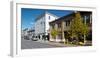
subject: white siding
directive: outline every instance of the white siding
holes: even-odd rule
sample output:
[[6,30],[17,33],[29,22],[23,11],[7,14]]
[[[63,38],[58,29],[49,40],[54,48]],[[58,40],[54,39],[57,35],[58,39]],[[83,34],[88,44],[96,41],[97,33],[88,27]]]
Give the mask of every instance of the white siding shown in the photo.
[[[55,17],[57,16],[51,14],[47,12],[45,12],[45,15],[37,20],[35,23],[35,34],[38,35],[41,33],[45,33],[45,35],[49,33],[47,32],[49,29],[50,28],[49,23],[50,22],[58,18],[59,17]],[[49,17],[50,15],[50,19]],[[42,23],[41,24],[41,22],[42,22]]]
[[[49,22],[56,20],[58,17],[57,17],[46,12],[45,16],[46,22],[46,34],[49,29],[51,27],[49,26]],[[50,15],[50,19],[49,17]]]
[[44,27],[45,20],[43,16],[42,18],[38,19],[35,24],[35,34],[37,35],[41,33],[44,33],[45,31],[45,25]]

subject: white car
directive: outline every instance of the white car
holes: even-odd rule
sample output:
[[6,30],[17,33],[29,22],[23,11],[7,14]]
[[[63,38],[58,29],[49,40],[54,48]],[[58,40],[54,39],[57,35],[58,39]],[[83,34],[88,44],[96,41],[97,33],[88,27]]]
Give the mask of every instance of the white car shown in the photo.
[[32,41],[38,41],[38,37],[36,36],[37,37],[32,37]]

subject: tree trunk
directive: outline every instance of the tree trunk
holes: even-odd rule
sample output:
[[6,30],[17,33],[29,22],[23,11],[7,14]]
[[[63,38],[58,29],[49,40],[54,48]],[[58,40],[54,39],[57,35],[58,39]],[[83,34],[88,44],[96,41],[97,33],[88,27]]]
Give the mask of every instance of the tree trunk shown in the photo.
[[67,40],[67,45],[68,43],[68,38]]
[[84,46],[86,43],[86,35],[84,35]]
[[76,41],[77,39],[76,43],[78,46],[79,42],[79,38],[77,37],[76,37]]
[[65,43],[66,41],[64,37],[64,39],[64,44],[67,44]]

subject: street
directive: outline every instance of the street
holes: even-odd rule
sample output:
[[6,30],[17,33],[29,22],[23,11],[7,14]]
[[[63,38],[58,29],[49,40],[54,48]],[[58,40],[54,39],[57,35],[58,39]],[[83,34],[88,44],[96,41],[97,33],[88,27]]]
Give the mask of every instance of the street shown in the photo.
[[[31,49],[44,48],[50,48],[63,47],[76,47],[81,45],[77,45],[67,44],[59,43],[55,42],[45,41],[41,40],[43,41],[37,41],[27,40],[22,38],[21,43],[21,49]],[[91,42],[88,41],[85,45],[82,46],[91,46]]]
[[26,40],[22,38],[21,43],[21,49],[28,49],[41,48],[49,48],[58,47],[56,46],[44,43],[38,42],[38,41]]

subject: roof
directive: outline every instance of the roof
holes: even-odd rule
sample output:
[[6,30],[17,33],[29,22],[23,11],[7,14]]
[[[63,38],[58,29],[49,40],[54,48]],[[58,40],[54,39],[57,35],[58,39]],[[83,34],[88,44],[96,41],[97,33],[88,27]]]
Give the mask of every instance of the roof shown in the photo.
[[28,32],[34,32],[36,30],[28,30]]
[[45,12],[43,13],[38,16],[37,17],[35,20],[36,21],[40,18],[44,16],[45,16]]
[[59,17],[47,11],[46,12],[46,13],[54,16],[58,18],[59,18]]
[[49,24],[54,23],[59,21],[70,20],[68,19],[64,19],[67,18],[73,18],[70,16],[74,16],[74,12],[68,15],[66,15],[55,20],[51,22],[49,22]]
[[[66,15],[55,20],[51,22],[48,23],[50,24],[55,23],[59,21],[60,22],[61,21],[68,20],[70,19],[64,19],[67,18],[73,18],[75,16],[75,12],[72,13],[68,15]],[[77,11],[80,12],[81,15],[87,15],[85,14],[89,15],[87,14],[92,14],[92,12],[88,11],[87,12],[83,11]]]
[[44,16],[45,16],[46,13],[54,16],[58,18],[59,18],[59,17],[49,12],[45,11],[45,12],[41,14],[38,16],[37,17],[35,20],[36,21]]

